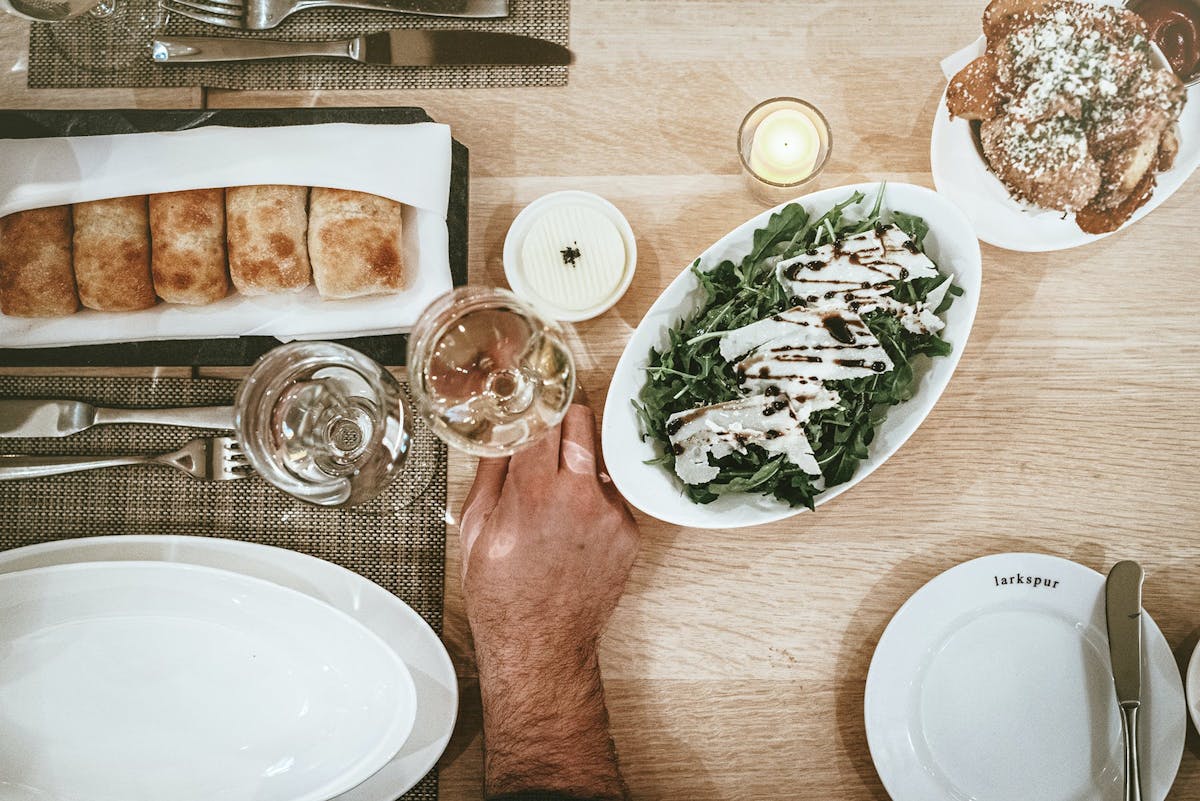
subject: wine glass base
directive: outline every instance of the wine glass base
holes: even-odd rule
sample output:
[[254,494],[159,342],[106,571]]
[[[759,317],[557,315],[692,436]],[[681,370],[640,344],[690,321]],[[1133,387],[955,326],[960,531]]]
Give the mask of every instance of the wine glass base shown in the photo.
[[73,65],[89,72],[112,72],[127,68],[132,64],[150,59],[150,45],[156,34],[165,25],[167,13],[158,5],[157,0],[105,0],[91,12],[49,26],[49,34],[54,47],[61,57]]
[[[380,498],[366,503],[355,511],[366,511],[378,504],[377,514],[392,515],[402,513],[421,506],[435,480],[446,470],[446,453],[443,444],[424,420],[414,415],[411,420],[411,437],[408,454],[403,468]],[[433,509],[432,512],[441,515],[447,513],[446,509]]]

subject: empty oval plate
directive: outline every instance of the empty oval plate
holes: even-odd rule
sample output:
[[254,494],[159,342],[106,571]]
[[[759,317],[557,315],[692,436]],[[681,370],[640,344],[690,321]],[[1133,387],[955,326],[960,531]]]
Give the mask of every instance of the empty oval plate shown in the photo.
[[[745,493],[729,493],[706,505],[688,500],[675,474],[662,466],[645,464],[661,455],[650,438],[644,438],[632,401],[638,397],[645,381],[651,348],[660,349],[667,345],[669,329],[700,306],[704,292],[689,266],[675,279],[653,304],[629,340],[616,368],[605,406],[602,431],[603,453],[609,474],[624,497],[643,512],[668,523],[699,528],[732,528],[772,522],[806,511],[770,497]],[[856,485],[889,458],[907,440],[927,416],[948,383],[965,346],[974,318],[981,286],[981,254],[971,223],[948,201],[930,189],[902,183],[888,183],[882,208],[918,215],[930,226],[923,244],[927,253],[964,291],[943,316],[946,326],[941,335],[954,346],[951,353],[918,366],[918,387],[913,399],[891,408],[877,430],[868,455],[851,479],[816,496],[818,506]],[[701,269],[711,269],[727,258],[738,262],[752,249],[753,233],[767,224],[771,215],[788,204],[782,204],[740,225],[700,255]],[[790,202],[800,203],[810,215],[818,217],[859,190],[867,198],[859,205],[846,208],[847,217],[865,217],[880,190],[876,182],[825,189]]]
[[157,562],[101,562],[40,568],[0,576],[0,779],[0,800],[69,799],[73,801],[322,801],[357,784],[384,765],[406,740],[415,717],[415,693],[410,675],[398,656],[377,636],[344,613],[301,593],[258,579],[212,568]]

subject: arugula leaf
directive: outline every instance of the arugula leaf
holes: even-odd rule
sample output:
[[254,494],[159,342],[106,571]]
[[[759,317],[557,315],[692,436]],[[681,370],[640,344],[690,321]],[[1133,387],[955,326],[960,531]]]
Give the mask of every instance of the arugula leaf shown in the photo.
[[[650,462],[673,472],[675,459],[666,430],[666,420],[677,412],[732,400],[742,394],[732,366],[719,355],[719,338],[725,333],[795,306],[775,277],[775,266],[779,261],[844,236],[869,230],[887,218],[922,247],[929,228],[922,218],[901,211],[883,212],[883,185],[868,214],[860,219],[845,219],[847,210],[865,201],[865,195],[858,191],[814,219],[798,204],[790,204],[770,216],[766,226],[754,233],[750,252],[738,264],[728,259],[705,271],[698,260],[691,267],[705,296],[700,309],[671,328],[666,348],[651,351],[644,386],[633,404],[643,432],[663,445],[662,455]],[[745,451],[711,461],[721,472],[705,485],[684,485],[685,494],[696,503],[709,503],[727,493],[754,492],[772,496],[793,506],[814,507],[816,496],[824,489],[849,481],[868,454],[877,429],[891,406],[909,400],[917,390],[915,363],[921,358],[948,355],[952,346],[938,335],[908,332],[895,316],[878,309],[863,317],[896,366],[888,373],[828,383],[842,396],[839,406],[812,414],[805,429],[822,473],[820,482],[779,455],[772,455],[752,443]],[[907,304],[922,301],[946,279],[941,276],[893,283],[892,297]],[[963,290],[953,284],[937,312],[944,311]]]
[[786,206],[781,210],[770,217],[766,227],[754,232],[752,250],[744,263],[754,264],[760,261],[767,249],[779,241],[783,236],[799,227],[803,227],[807,223],[808,215],[804,208],[798,204],[793,203]]
[[928,224],[920,217],[903,212],[892,212],[892,222],[914,240],[918,247],[923,249],[924,240],[929,230]]

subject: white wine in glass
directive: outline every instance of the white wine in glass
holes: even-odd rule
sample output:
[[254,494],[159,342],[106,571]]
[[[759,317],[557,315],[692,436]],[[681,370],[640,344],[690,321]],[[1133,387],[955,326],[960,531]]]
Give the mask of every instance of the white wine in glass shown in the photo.
[[434,432],[451,446],[478,456],[503,456],[513,454],[558,424],[570,405],[575,389],[575,365],[562,330],[508,291],[490,288],[462,287],[435,301],[422,315],[410,335],[408,353],[410,388],[418,411],[425,417]]

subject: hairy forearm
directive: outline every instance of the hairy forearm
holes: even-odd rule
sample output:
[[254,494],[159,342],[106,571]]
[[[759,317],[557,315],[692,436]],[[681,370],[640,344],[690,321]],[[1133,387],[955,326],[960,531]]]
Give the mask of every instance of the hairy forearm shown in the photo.
[[493,648],[477,646],[484,719],[486,789],[488,797],[531,791],[553,792],[591,801],[624,801],[628,795],[619,771],[610,730],[595,647],[588,645],[548,644],[533,648]]

